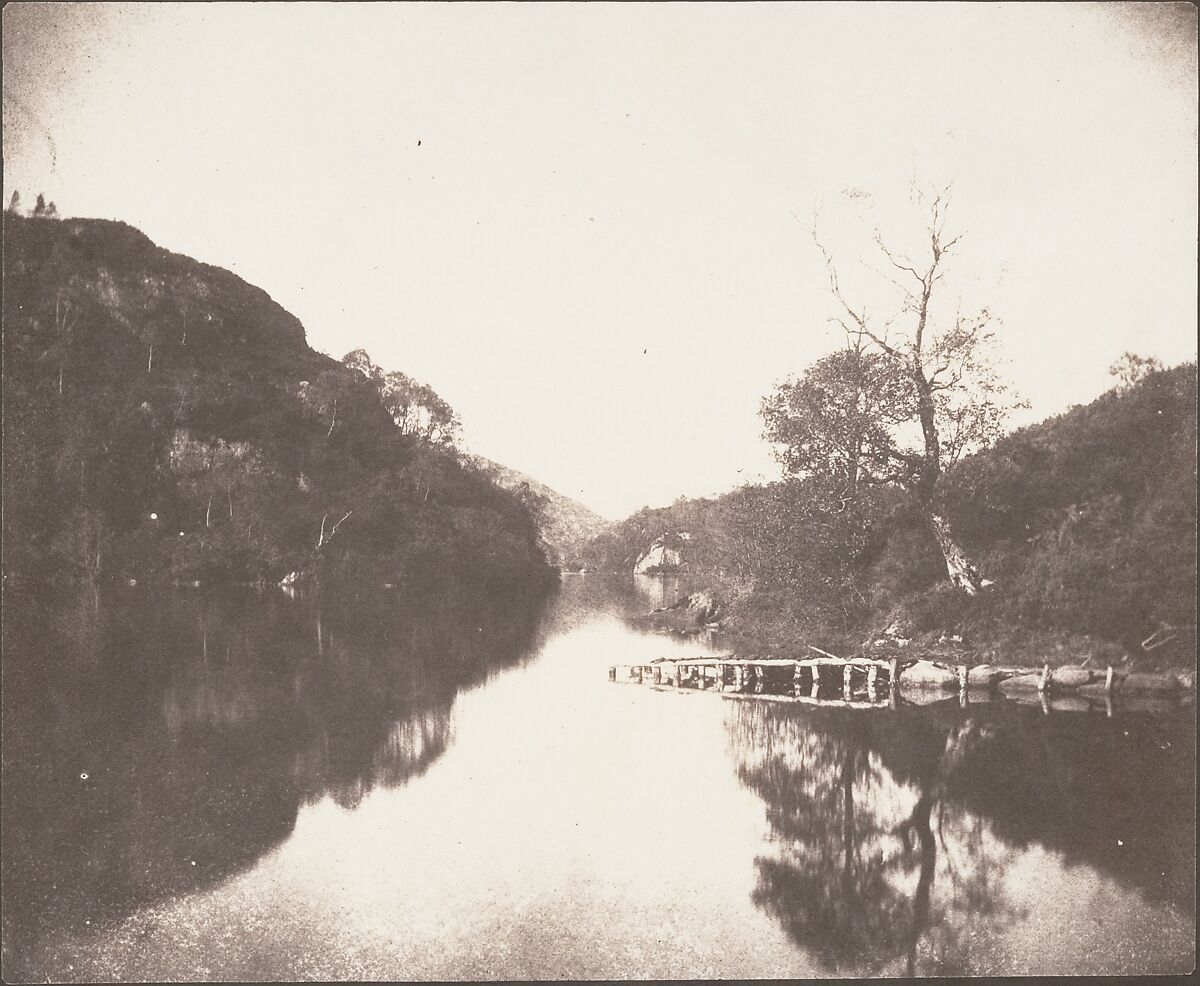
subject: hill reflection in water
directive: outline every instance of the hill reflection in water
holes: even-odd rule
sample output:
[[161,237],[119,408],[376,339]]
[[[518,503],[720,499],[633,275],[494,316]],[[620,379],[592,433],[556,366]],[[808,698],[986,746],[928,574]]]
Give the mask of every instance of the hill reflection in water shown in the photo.
[[59,598],[5,599],[3,704],[4,952],[6,977],[22,975],[19,958],[44,930],[102,925],[150,902],[207,886],[252,864],[291,833],[300,806],[327,797],[351,810],[375,787],[397,787],[425,770],[452,744],[455,695],[534,653],[544,598],[485,598],[464,593],[421,599],[289,598],[277,591],[157,591],[123,588]]

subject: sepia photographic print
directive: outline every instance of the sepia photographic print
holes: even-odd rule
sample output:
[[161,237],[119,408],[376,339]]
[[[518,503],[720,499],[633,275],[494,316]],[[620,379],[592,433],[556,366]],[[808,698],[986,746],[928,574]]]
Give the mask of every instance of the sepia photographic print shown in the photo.
[[716,980],[1190,975],[1196,952],[1197,264],[1197,7],[1190,3],[463,3],[7,3],[3,6],[3,576],[0,974],[5,982]]

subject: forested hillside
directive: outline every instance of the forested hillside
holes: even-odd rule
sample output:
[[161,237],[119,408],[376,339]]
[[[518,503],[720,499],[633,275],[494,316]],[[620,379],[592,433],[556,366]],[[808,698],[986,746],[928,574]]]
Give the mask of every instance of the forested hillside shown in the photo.
[[469,465],[483,472],[497,485],[516,494],[528,507],[538,527],[547,557],[554,564],[558,565],[577,556],[586,543],[603,533],[611,523],[585,506],[523,473],[480,456],[468,455],[466,459]]
[[29,217],[4,215],[4,566],[6,578],[268,581],[297,576],[391,583],[453,579],[499,583],[548,573],[529,511],[520,499],[460,464],[450,444],[456,419],[436,394],[399,373],[372,377],[360,350],[340,362],[309,349],[302,325],[259,289],[224,270],[158,248],[137,230],[119,222]]
[[818,638],[853,647],[887,629],[930,642],[959,635],[969,645],[1059,648],[1079,654],[1100,647],[1172,661],[1192,661],[1196,618],[1197,379],[1195,363],[1148,374],[1134,386],[1117,388],[1082,407],[1003,437],[991,448],[965,459],[943,477],[938,498],[963,544],[991,584],[975,597],[950,586],[943,557],[918,511],[902,496],[885,488],[874,492],[857,518],[828,501],[819,485],[799,478],[762,487],[748,486],[716,499],[682,500],[666,508],[640,511],[588,545],[576,562],[590,569],[627,571],[658,535],[684,531],[692,535],[682,554],[689,579],[723,592],[734,613],[726,625],[776,649]]

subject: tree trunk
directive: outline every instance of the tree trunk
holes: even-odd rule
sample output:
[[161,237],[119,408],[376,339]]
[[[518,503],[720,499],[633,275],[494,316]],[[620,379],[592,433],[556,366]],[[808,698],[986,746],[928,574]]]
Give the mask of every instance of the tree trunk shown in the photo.
[[912,823],[917,835],[920,865],[917,885],[912,904],[912,919],[908,937],[906,963],[906,973],[909,978],[915,977],[916,952],[921,937],[929,923],[930,900],[936,867],[936,844],[930,821],[931,811],[936,798],[927,792],[919,800],[913,812]]
[[978,570],[955,540],[948,521],[932,511],[929,515],[929,522],[945,560],[949,577],[955,587],[973,596],[981,590],[984,582]]
[[914,360],[912,375],[917,392],[919,418],[922,430],[924,453],[918,481],[918,490],[921,497],[926,500],[932,498],[935,486],[941,474],[940,451],[940,438],[937,427],[936,414],[931,388],[923,368],[918,360]]

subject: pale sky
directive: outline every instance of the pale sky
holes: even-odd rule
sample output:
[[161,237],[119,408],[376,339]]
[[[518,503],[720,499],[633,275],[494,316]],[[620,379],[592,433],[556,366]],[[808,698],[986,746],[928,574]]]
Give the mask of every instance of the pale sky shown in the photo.
[[1044,4],[264,4],[11,4],[3,10],[4,201],[16,187],[28,205],[40,190],[66,215],[124,219],[167,248],[237,272],[303,320],[311,346],[337,357],[361,345],[380,363],[430,384],[462,414],[469,449],[527,473],[611,517],[777,475],[756,412],[763,394],[837,345],[822,262],[809,237],[814,209],[852,284],[870,283],[853,244],[869,242],[870,226],[856,224],[864,202],[890,242],[920,244],[920,226],[899,208],[911,186],[953,186],[950,228],[967,232],[946,283],[945,304],[988,308],[1002,321],[1009,376],[1032,405],[1020,424],[1087,402],[1111,385],[1107,367],[1126,349],[1174,364],[1196,353],[1197,79],[1195,9],[1188,5]]

